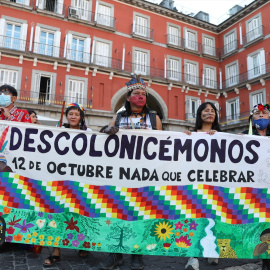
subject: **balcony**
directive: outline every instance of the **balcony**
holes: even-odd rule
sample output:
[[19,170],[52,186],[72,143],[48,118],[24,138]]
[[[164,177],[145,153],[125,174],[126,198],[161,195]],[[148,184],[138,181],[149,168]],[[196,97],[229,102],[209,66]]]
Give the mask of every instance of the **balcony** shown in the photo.
[[92,56],[91,63],[98,66],[108,68],[114,69],[121,70],[122,65],[122,61],[118,59],[106,56],[95,54],[93,55]]
[[80,97],[61,95],[53,95],[48,93],[36,92],[29,91],[25,90],[18,90],[18,97],[17,101],[20,102],[43,105],[52,106],[57,106],[61,107],[63,105],[63,101],[66,101],[66,103],[70,103],[75,102],[81,104],[84,108],[85,109],[91,109],[92,107],[92,99],[88,99]]
[[250,111],[245,111],[247,112],[240,113],[236,113],[225,117],[221,117],[219,120],[220,125],[223,126],[231,125],[238,124],[236,125],[243,124],[247,124],[250,116]]
[[186,113],[185,116],[185,121],[189,123],[195,123],[196,121],[196,113]]
[[77,62],[85,63],[86,64],[90,64],[91,54],[87,52],[81,51],[83,50],[79,50],[69,49],[69,47],[66,51],[66,59],[69,60]]
[[12,37],[6,36],[0,36],[0,47],[8,50],[23,51],[29,51],[29,41],[23,40],[25,39],[20,39]]
[[213,58],[217,60],[219,59],[219,49],[216,48],[208,45],[203,44],[202,47],[202,54],[206,57]]
[[33,53],[43,55],[48,57],[61,58],[63,59],[64,57],[64,48],[58,47],[60,46],[55,46],[47,44],[34,42],[33,45]]
[[115,31],[116,25],[116,18],[114,17],[108,16],[100,13],[96,13],[95,16],[96,25],[102,28],[104,28],[110,30]]
[[222,83],[222,87],[223,89],[235,86],[236,85],[239,83],[239,76],[238,74],[234,76],[232,76],[224,81]]
[[16,6],[25,7],[23,8],[31,9],[32,11],[34,4],[34,0],[5,0],[1,2],[3,3],[8,2],[9,4],[10,6],[10,4]]
[[88,11],[90,10],[83,9],[76,7],[70,6],[68,11],[68,15],[69,19],[81,20],[89,22],[94,22],[94,12]]
[[233,54],[238,52],[239,47],[238,46],[238,40],[235,40],[231,42],[226,45],[222,48],[220,50],[220,55],[222,59],[223,57],[223,59]]
[[264,28],[262,25],[258,27],[249,32],[245,35],[243,37],[243,46],[245,47],[249,47],[249,46],[254,44],[260,41],[264,38]]
[[192,53],[199,54],[201,53],[201,44],[195,41],[187,39],[184,39],[184,47],[185,51],[187,51]]
[[213,89],[217,89],[217,81],[210,78],[203,78],[202,86],[204,86],[206,88]]
[[184,47],[184,39],[178,36],[168,34],[167,37],[167,46],[172,48],[179,49],[184,49],[185,45]]
[[65,16],[66,10],[66,5],[62,3],[59,0],[59,2],[52,0],[37,0],[36,4],[37,6],[37,10],[40,12],[45,12],[56,13],[62,16]]
[[190,84],[196,86],[202,86],[202,78],[196,76],[191,74],[185,73],[184,76],[184,81],[188,84]]
[[132,24],[131,27],[131,36],[135,38],[142,39],[149,42],[153,42],[154,40],[154,29],[149,28],[138,24]]
[[170,69],[168,69],[167,72],[167,79],[180,82],[182,81],[182,74],[181,72]]

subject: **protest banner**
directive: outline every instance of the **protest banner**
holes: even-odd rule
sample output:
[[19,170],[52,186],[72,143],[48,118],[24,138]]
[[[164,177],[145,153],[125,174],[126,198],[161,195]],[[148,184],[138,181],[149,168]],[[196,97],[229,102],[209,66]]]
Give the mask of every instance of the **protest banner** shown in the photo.
[[171,256],[231,258],[270,258],[270,154],[269,138],[218,133],[212,135],[201,133],[193,133],[189,136],[180,132],[135,130],[122,131],[112,136],[92,132],[1,121],[0,126],[0,162],[1,166],[0,199],[0,214],[6,224],[6,241],[11,242],[94,251]]

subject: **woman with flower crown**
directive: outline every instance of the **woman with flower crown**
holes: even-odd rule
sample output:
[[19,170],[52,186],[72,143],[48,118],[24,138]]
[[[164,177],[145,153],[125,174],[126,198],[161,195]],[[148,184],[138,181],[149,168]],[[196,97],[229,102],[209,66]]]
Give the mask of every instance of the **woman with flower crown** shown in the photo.
[[[75,103],[71,103],[67,105],[67,108],[65,113],[68,123],[64,124],[62,128],[67,128],[84,130],[91,131],[91,129],[87,128],[85,123],[84,116],[84,111],[83,107],[79,104]],[[53,265],[57,262],[60,261],[60,248],[53,248],[53,250],[52,254],[48,258],[44,260],[43,265],[45,267],[49,267]],[[79,256],[81,257],[85,257],[88,255],[88,251],[82,250],[79,251]]]

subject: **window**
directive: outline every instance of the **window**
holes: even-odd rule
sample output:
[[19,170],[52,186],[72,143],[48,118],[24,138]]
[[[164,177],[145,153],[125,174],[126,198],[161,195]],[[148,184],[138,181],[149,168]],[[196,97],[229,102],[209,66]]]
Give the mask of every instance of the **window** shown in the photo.
[[226,87],[228,87],[236,85],[238,82],[238,76],[239,78],[238,71],[238,62],[233,62],[235,63],[232,63],[226,66]]
[[97,12],[97,16],[96,20],[98,24],[104,25],[110,27],[114,27],[113,9],[113,5],[111,5],[103,3],[99,3],[98,6]]
[[220,108],[219,107],[219,103],[217,101],[208,99],[205,99],[205,102],[209,102],[213,103],[218,111],[218,113]]
[[48,11],[57,13],[63,15],[63,10],[64,12],[63,5],[64,0],[37,0],[37,5],[38,9],[40,9]]
[[58,28],[56,28],[49,26],[42,25],[38,24],[35,29],[34,49],[34,53],[55,57],[59,57],[60,45],[60,39],[61,33]]
[[7,84],[13,86],[15,88],[17,88],[18,72],[18,71],[11,70],[5,69],[0,68],[0,85]]
[[263,49],[252,54],[247,57],[248,73],[248,79],[252,79],[259,76],[260,75],[265,73],[265,53]]
[[209,55],[216,56],[215,47],[215,42],[214,38],[203,35],[203,53]]
[[194,97],[186,96],[186,103],[185,101],[186,107],[186,121],[191,122],[195,122],[197,110],[198,108],[201,104],[201,100],[198,98]]
[[0,33],[2,33],[0,36],[0,46],[5,48],[25,51],[27,31],[28,26],[26,22],[27,21],[20,20],[15,18],[3,17],[0,20]]
[[205,87],[212,88],[216,88],[216,71],[215,67],[205,66],[204,69],[204,81],[203,83]]
[[78,18],[84,20],[90,21],[91,19],[91,6],[92,2],[89,0],[72,0],[72,2],[70,10],[70,16],[73,16]]
[[84,104],[84,87],[85,89],[84,81],[82,81],[74,80],[70,79],[68,85],[68,103],[74,103]]
[[256,91],[255,91],[251,93],[250,94],[249,100],[250,102],[250,109],[251,109],[256,105],[260,103],[265,104],[266,102],[266,96],[265,89],[260,90]]
[[188,83],[195,85],[197,84],[197,82],[198,76],[197,78],[198,70],[198,63],[194,62],[187,62],[186,60],[185,65],[185,81]]
[[150,72],[148,72],[149,66],[149,51],[144,50],[135,48],[133,52],[134,53],[133,56],[134,56],[133,67],[134,73],[140,74],[142,75],[146,75]]
[[109,62],[110,44],[105,42],[97,41],[96,44],[95,62],[96,65],[105,66],[105,67],[109,67]]
[[180,73],[181,65],[181,60],[178,58],[176,58],[168,57],[167,66],[167,75],[168,79],[174,80],[181,81],[181,71]]
[[236,31],[236,30],[234,30],[231,32],[226,35],[225,34],[224,41],[224,53],[227,54],[237,49]]
[[192,50],[196,50],[196,51],[198,50],[197,37],[197,33],[198,32],[187,29],[185,29],[185,47],[188,49]]
[[240,114],[239,116],[240,111],[239,106],[239,98],[232,100],[228,100],[226,103],[226,109],[227,121],[232,124],[236,123],[239,118]]
[[180,44],[180,27],[176,26],[168,25],[167,32],[168,30],[167,43],[172,45],[179,46]]
[[257,15],[248,21],[246,23],[246,27],[247,31],[246,38],[247,43],[253,40],[254,40],[259,37],[262,36],[262,28],[261,15],[259,14]]
[[148,16],[136,13],[134,13],[133,18],[132,33],[139,36],[146,38],[151,38],[150,20],[150,17]]
[[66,51],[65,51],[67,59],[69,59],[75,61],[87,63],[90,63],[90,50],[91,38],[87,35],[86,35],[79,33],[68,33],[66,37],[66,43],[65,45]]

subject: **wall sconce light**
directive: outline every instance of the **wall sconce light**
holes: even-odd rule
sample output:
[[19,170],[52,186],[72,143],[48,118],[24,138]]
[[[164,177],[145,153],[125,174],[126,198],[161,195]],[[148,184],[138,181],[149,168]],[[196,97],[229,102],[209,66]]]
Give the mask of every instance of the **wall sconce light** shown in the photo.
[[62,86],[62,80],[60,83],[60,86]]
[[152,61],[156,61],[156,57],[152,59],[154,60]]
[[128,55],[132,54],[131,53],[131,52],[132,51],[128,52]]
[[27,82],[27,78],[28,79],[26,75],[25,80],[25,82]]
[[115,53],[118,52],[118,49],[115,49],[114,53],[115,51]]

